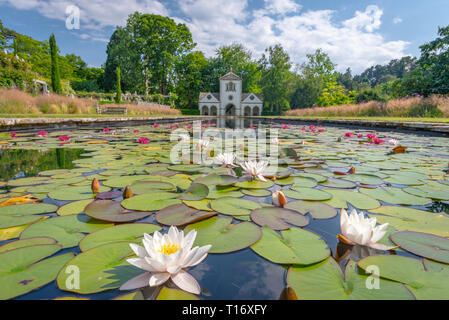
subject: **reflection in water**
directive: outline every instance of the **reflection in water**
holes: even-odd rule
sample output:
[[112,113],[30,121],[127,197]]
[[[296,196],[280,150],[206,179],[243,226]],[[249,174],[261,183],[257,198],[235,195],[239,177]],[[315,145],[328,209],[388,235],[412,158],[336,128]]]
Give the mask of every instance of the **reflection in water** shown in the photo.
[[0,150],[0,180],[8,180],[12,178],[35,176],[41,171],[59,169],[70,169],[74,168],[72,161],[79,159],[81,154],[85,153],[85,151],[81,149],[58,148],[44,151],[34,150],[24,150],[14,149]]
[[[201,298],[206,299],[217,299],[219,300],[232,298],[235,299],[268,299],[277,300],[285,286],[285,269],[280,265],[274,264],[255,254],[250,248],[228,254],[210,254],[204,262],[195,267],[188,270],[201,284],[203,292]],[[204,291],[210,293],[206,295]]]
[[261,121],[258,120],[239,117],[217,117],[216,119],[207,121],[202,121],[202,124],[206,124],[204,125],[215,123],[217,128],[232,129],[246,129],[251,127],[252,126],[257,127],[261,125]]

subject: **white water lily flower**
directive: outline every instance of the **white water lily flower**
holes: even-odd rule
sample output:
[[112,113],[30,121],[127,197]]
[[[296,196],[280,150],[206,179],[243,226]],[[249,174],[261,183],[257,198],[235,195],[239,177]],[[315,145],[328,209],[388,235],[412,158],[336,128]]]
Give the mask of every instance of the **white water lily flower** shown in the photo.
[[280,207],[284,207],[284,206],[287,202],[287,200],[285,196],[281,190],[278,190],[272,194],[272,201],[275,206]]
[[220,163],[224,167],[233,168],[231,167],[236,167],[234,164],[235,158],[236,158],[235,154],[231,152],[227,152],[227,153],[220,154],[215,157],[216,162]]
[[244,169],[245,173],[244,177],[252,177],[253,179],[257,178],[260,180],[265,182],[266,180],[262,174],[266,169],[268,165],[268,161],[249,161],[241,164],[239,165]]
[[365,217],[362,211],[359,215],[355,209],[352,210],[349,217],[345,209],[341,209],[340,224],[342,235],[336,236],[344,243],[352,245],[356,245],[356,244],[369,247],[380,250],[390,250],[394,248],[376,242],[382,239],[386,232],[388,225],[388,223],[376,226],[376,218],[365,218]]
[[399,144],[399,141],[395,139],[390,139],[389,142],[390,145],[395,146]]
[[143,244],[144,248],[131,242],[130,247],[138,257],[127,259],[127,262],[148,272],[146,272],[128,281],[120,287],[120,290],[132,290],[148,286],[154,287],[161,285],[170,279],[182,290],[198,295],[201,291],[199,284],[192,276],[183,269],[197,265],[205,259],[212,245],[208,245],[201,247],[192,247],[197,234],[195,230],[190,231],[184,238],[184,231],[179,231],[176,227],[171,226],[167,234],[163,235],[157,231],[152,235],[144,234]]
[[277,138],[273,138],[270,140],[271,144],[275,145],[279,145],[280,143],[279,139]]
[[181,141],[190,141],[190,136],[186,134],[180,134],[179,137]]
[[209,146],[209,142],[210,141],[206,140],[199,139],[197,145],[197,149],[199,150],[203,149],[207,149]]

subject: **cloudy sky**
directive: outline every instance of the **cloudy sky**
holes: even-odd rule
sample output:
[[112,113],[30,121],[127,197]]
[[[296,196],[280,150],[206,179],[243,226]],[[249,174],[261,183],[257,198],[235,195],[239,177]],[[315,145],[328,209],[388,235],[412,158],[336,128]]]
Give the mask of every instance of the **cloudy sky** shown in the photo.
[[[214,51],[218,46],[235,42],[242,43],[258,58],[266,47],[279,43],[288,51],[294,63],[303,63],[306,53],[312,53],[316,48],[321,48],[328,53],[341,72],[350,66],[356,74],[375,64],[381,64],[406,55],[419,56],[419,45],[436,38],[438,26],[448,26],[449,1],[445,0],[125,0],[0,0],[0,18],[6,27],[40,40],[48,39],[50,33],[54,32],[59,46],[63,54],[72,53],[79,55],[91,66],[100,66],[106,59],[106,48],[107,42],[115,27],[125,25],[128,14],[136,11],[163,15],[188,25],[198,49],[204,51],[209,56],[214,55]],[[80,28],[72,30],[66,29],[67,7],[75,5],[80,9]]]

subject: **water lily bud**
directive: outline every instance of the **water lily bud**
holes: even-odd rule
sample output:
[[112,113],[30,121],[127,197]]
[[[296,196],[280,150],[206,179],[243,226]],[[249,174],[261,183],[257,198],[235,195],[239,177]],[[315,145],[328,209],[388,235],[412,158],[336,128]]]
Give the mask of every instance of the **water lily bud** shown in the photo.
[[129,186],[126,186],[125,190],[124,188],[123,197],[125,199],[127,199],[133,196],[133,194]]
[[355,174],[356,173],[356,169],[353,167],[351,167],[348,172],[350,174]]
[[96,178],[94,178],[92,182],[91,187],[92,192],[96,194],[97,193],[100,191],[100,187],[101,187],[98,179]]
[[278,190],[272,194],[272,200],[274,205],[280,207],[284,207],[285,204],[287,204],[287,200],[285,196],[281,190]]

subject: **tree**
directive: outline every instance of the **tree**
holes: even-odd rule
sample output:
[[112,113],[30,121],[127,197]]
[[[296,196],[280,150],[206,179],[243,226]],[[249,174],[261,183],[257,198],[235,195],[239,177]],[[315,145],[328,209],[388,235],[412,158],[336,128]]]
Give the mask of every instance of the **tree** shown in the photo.
[[[174,72],[175,65],[177,58],[189,52],[195,46],[190,32],[185,24],[177,23],[172,19],[156,15],[135,13],[128,16],[127,25],[123,28],[118,27],[111,37],[107,50],[108,55],[105,73],[106,78],[113,73],[116,67],[120,67],[123,76],[122,80],[125,90],[147,93],[148,83],[152,83],[153,91],[166,96],[173,89],[173,85],[176,79]],[[112,88],[111,83],[106,83],[108,89]]]
[[199,51],[197,51],[181,56],[176,63],[175,69],[176,79],[176,90],[177,98],[176,105],[181,108],[189,108],[196,109],[198,106],[198,99],[200,91],[207,91],[203,80],[206,76],[208,64],[208,60],[205,58],[203,53]]
[[324,107],[327,106],[333,106],[345,104],[351,104],[355,102],[355,91],[348,92],[344,86],[338,84],[336,80],[332,80],[327,82],[325,86],[317,100],[316,105]]
[[120,69],[118,66],[116,69],[116,92],[115,101],[116,103],[120,103],[121,101],[121,93],[122,95],[121,86],[121,82]]
[[52,87],[53,91],[58,93],[63,91],[62,90],[58,62],[58,49],[56,45],[56,41],[53,33],[52,32],[49,42],[50,46],[51,66],[51,79]]
[[449,93],[449,26],[443,28],[439,27],[438,32],[439,37],[432,41],[421,46],[420,45],[421,55],[419,60],[419,64],[422,69],[423,77],[426,77],[428,73],[432,75],[431,84],[431,89],[425,93],[426,95],[434,93],[443,94]]
[[282,110],[283,111],[290,109],[290,105],[287,99],[288,94],[287,83],[293,76],[290,70],[291,67],[290,58],[288,54],[279,43],[273,47],[271,46],[265,50],[265,52],[259,62],[262,71],[261,86],[265,104],[269,107],[269,113],[280,115]]

